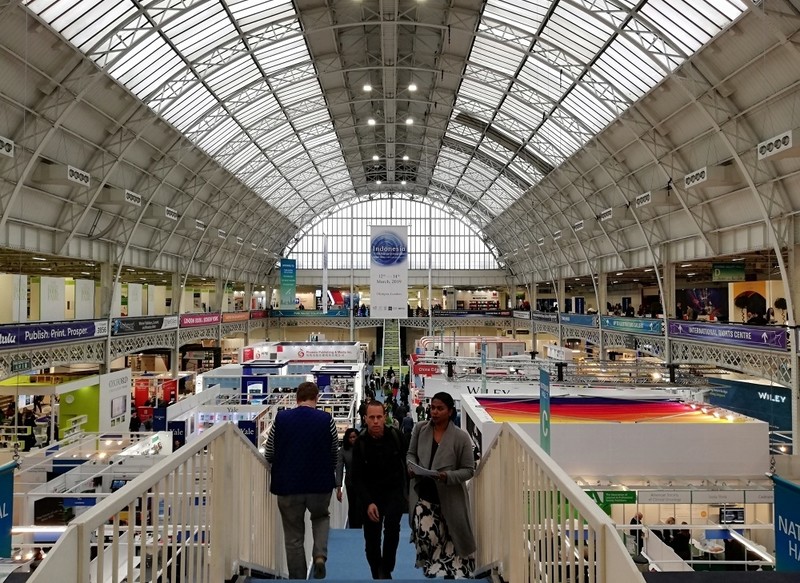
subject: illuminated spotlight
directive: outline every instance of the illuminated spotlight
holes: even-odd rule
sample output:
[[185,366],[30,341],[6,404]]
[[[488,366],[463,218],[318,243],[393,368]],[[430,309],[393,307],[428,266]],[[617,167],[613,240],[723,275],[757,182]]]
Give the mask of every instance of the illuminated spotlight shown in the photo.
[[413,118],[409,117],[408,119],[407,117],[405,121],[406,125],[412,125],[414,122]]
[[787,451],[787,447],[784,445],[780,445],[778,449],[783,453],[785,453]]
[[364,84],[363,87],[363,91],[368,92],[369,92],[372,90],[372,86],[369,84]]
[[401,185],[406,185],[406,181],[404,180],[402,180],[401,183]]
[[407,161],[409,160],[409,156],[408,155],[404,155],[402,158],[403,161]]
[[374,161],[378,161],[379,160],[379,156],[376,154],[372,156],[372,158]]
[[376,122],[374,118],[369,118],[367,121],[368,125],[373,126],[377,123]]
[[376,180],[375,184],[376,183],[378,185],[382,184],[382,181],[380,180]]
[[417,86],[415,83],[411,83],[410,85],[409,83],[408,90],[412,92],[413,92],[417,90]]

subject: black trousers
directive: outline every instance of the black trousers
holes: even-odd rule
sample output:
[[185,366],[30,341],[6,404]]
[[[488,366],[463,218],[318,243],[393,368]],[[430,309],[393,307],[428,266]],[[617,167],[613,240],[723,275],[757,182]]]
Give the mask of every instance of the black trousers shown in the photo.
[[[378,507],[380,517],[378,522],[374,522],[366,516],[366,505],[364,509],[363,527],[366,557],[374,579],[388,579],[395,566],[397,549],[399,544],[400,532],[400,523],[403,514],[405,502],[402,490],[398,490],[387,494],[375,502]],[[381,537],[383,533],[383,540],[381,545]]]

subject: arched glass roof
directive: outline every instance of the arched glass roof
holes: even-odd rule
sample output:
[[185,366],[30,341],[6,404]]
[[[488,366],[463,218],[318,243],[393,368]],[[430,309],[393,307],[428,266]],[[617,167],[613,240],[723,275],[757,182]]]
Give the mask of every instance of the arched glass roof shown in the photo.
[[737,0],[466,0],[455,5],[447,0],[401,0],[387,5],[374,0],[325,2],[273,0],[23,0],[23,4],[300,229],[347,197],[363,198],[388,188],[407,195],[428,196],[433,189],[453,193],[447,202],[465,214],[475,211],[484,226],[510,206],[741,14],[747,6]]

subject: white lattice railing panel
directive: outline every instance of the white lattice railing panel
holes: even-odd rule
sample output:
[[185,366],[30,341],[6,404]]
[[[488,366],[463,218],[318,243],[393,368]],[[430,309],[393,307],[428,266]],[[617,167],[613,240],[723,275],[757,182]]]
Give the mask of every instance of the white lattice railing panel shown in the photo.
[[213,325],[211,326],[202,326],[180,329],[179,338],[179,346],[183,346],[187,344],[195,343],[199,341],[208,339],[218,341],[220,329],[218,325]]
[[222,337],[226,337],[231,336],[238,334],[246,334],[248,330],[247,321],[242,321],[238,322],[222,323],[221,326],[221,333]]
[[534,333],[538,334],[542,334],[542,333],[551,335],[558,339],[559,335],[559,324],[556,322],[552,322],[534,321]]
[[82,341],[51,346],[33,347],[20,351],[19,349],[0,352],[0,380],[20,374],[11,370],[12,362],[27,359],[30,363],[30,370],[36,370],[58,366],[85,363],[95,363],[100,364],[105,362],[105,340]]
[[663,358],[665,354],[666,340],[662,337],[658,336],[638,335],[634,335],[634,348],[641,353]]
[[763,350],[736,348],[718,344],[698,342],[691,342],[683,340],[671,340],[671,352],[672,362],[677,363],[681,362],[699,364],[712,364],[725,368],[764,378],[786,386],[791,386],[791,357],[789,353]]
[[247,323],[247,327],[248,331],[255,330],[253,329],[268,328],[268,319],[264,318],[259,318],[261,319],[249,320]]
[[564,338],[575,338],[590,342],[594,344],[600,344],[600,333],[598,328],[575,326],[570,326],[562,325],[562,334]]
[[176,330],[152,333],[128,335],[112,337],[110,353],[112,359],[118,358],[129,354],[136,353],[149,349],[157,348],[176,349]]

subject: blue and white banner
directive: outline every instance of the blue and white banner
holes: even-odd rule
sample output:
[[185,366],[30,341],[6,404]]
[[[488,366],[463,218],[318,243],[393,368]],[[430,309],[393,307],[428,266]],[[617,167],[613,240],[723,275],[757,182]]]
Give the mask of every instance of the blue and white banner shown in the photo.
[[800,489],[798,485],[774,475],[772,479],[774,483],[774,517],[776,566],[778,572],[800,572]]
[[322,282],[322,290],[321,307],[323,315],[328,314],[328,240],[327,235],[323,233],[323,259]]
[[108,320],[98,320],[96,321],[84,321],[62,322],[43,324],[25,324],[0,327],[0,348],[8,348],[25,345],[45,344],[56,342],[64,342],[74,340],[83,340],[95,337],[108,336]]
[[10,462],[0,467],[0,557],[5,558],[11,558],[11,550],[12,538],[11,533],[13,521],[12,511],[14,503],[14,471],[17,467],[17,462]]
[[604,316],[601,319],[603,329],[609,331],[629,332],[633,333],[659,335],[663,334],[663,321],[660,319],[608,317]]
[[540,397],[539,401],[540,407],[540,445],[549,456],[550,452],[550,374],[545,370],[540,368],[540,378],[539,389]]
[[296,309],[295,301],[296,293],[296,260],[282,258],[280,262],[280,293],[279,308],[283,310],[292,310]]
[[572,314],[570,313],[559,313],[559,319],[561,324],[570,325],[592,327],[598,327],[599,319],[597,315]]
[[370,293],[370,317],[386,319],[407,318],[408,310],[408,226],[372,226],[370,242],[370,264],[371,270]]

